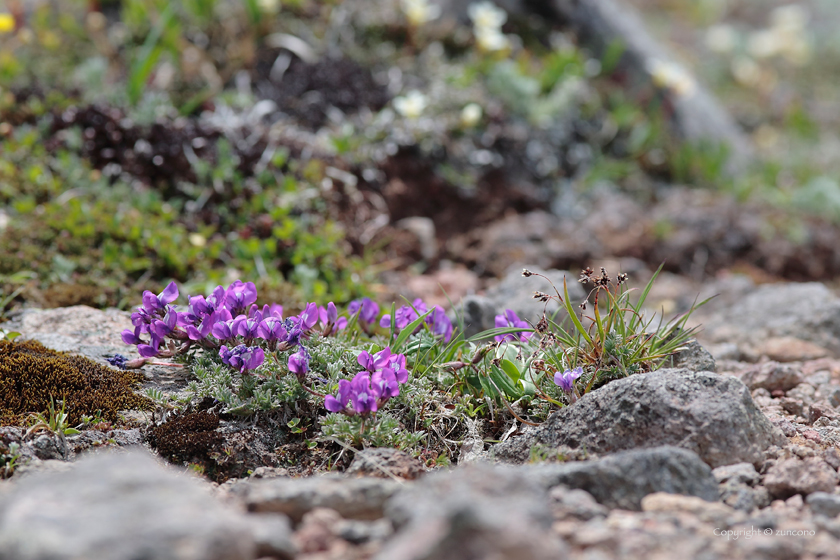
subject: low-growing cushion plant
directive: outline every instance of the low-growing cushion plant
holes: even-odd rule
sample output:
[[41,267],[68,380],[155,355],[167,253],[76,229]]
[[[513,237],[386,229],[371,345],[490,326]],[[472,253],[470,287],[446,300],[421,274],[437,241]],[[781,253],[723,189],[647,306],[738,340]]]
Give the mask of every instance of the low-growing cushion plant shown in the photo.
[[174,358],[184,361],[194,375],[187,388],[192,400],[213,399],[224,414],[244,416],[282,411],[291,433],[309,432],[311,446],[320,441],[337,441],[355,446],[396,446],[416,452],[431,446],[450,457],[466,427],[465,419],[482,417],[494,424],[507,413],[530,425],[543,421],[553,408],[572,405],[580,396],[618,378],[658,368],[665,359],[681,351],[696,330],[685,328],[690,311],[666,324],[653,325],[654,318],[645,319],[642,308],[659,270],[632,304],[625,274],[613,281],[603,268],[599,275],[586,268],[580,280],[594,285],[589,298],[578,306],[570,302],[566,286],[552,295],[536,292],[535,299],[560,301],[561,313],[530,325],[508,310],[496,317],[496,327],[467,339],[440,306],[428,307],[420,298],[382,314],[378,304],[367,298],[351,302],[344,314],[331,302],[325,308],[309,302],[298,314],[287,315],[278,303],[258,307],[256,285],[238,280],[226,288],[218,285],[208,296],[190,296],[188,307],[175,306],[180,290],[172,282],[160,293],[144,292],[141,305],[132,315],[133,328],[122,332],[123,341],[136,346],[140,357],[131,361],[117,355],[111,363],[122,368],[138,368],[153,359]]

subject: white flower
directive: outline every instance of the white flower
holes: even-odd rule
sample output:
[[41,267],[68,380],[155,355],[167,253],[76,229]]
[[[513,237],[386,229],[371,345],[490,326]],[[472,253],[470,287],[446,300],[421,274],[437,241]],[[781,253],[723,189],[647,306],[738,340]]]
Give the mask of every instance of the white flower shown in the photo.
[[423,24],[436,19],[441,15],[441,10],[440,6],[429,3],[429,0],[401,0],[401,8],[411,26],[418,27]]
[[507,21],[507,15],[505,11],[497,6],[491,1],[484,1],[471,4],[468,9],[468,15],[472,20],[477,32],[480,30],[498,30]]
[[412,90],[404,96],[397,97],[393,101],[394,108],[403,116],[410,119],[416,119],[420,117],[428,104],[426,96],[416,90]]
[[480,50],[487,52],[502,51],[511,48],[511,41],[498,29],[480,28],[476,28],[476,38],[477,44]]
[[707,46],[711,51],[723,54],[730,52],[735,48],[737,40],[737,35],[735,31],[731,26],[724,24],[719,24],[710,27],[706,32],[705,41]]
[[680,65],[673,62],[662,61],[657,59],[650,59],[646,66],[647,70],[651,76],[654,84],[658,87],[669,89],[678,96],[688,96],[695,92],[696,87],[696,83],[692,75]]
[[480,122],[483,112],[481,106],[476,103],[471,103],[463,107],[460,116],[460,120],[462,127],[469,128],[476,126]]
[[747,45],[747,49],[750,55],[757,59],[770,58],[776,55],[781,49],[783,40],[781,35],[774,29],[768,29],[755,32],[750,35]]
[[280,0],[257,0],[257,4],[261,12],[271,15],[277,14],[281,8],[280,4]]
[[746,86],[755,86],[761,80],[761,69],[751,57],[741,56],[736,58],[732,61],[731,70],[733,75],[738,82]]
[[777,7],[770,13],[771,26],[772,28],[781,30],[800,31],[804,30],[810,17],[808,11],[800,5],[794,4]]

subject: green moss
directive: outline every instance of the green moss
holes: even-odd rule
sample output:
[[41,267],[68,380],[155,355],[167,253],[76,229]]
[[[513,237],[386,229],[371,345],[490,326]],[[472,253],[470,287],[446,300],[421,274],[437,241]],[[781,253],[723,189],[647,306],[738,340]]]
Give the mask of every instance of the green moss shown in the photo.
[[83,415],[95,415],[98,411],[104,420],[115,422],[119,420],[118,411],[133,409],[149,409],[152,404],[150,400],[133,392],[143,378],[141,373],[110,369],[84,357],[53,351],[34,341],[28,341],[16,343],[0,340],[0,425],[23,425],[29,414],[42,412],[48,408],[51,398],[64,401],[70,426],[80,423]]

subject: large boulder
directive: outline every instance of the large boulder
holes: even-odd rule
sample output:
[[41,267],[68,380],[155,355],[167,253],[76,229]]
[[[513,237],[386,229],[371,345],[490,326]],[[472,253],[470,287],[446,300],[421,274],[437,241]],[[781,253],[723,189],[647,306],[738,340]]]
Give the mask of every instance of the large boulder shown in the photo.
[[74,468],[63,472],[33,474],[20,480],[0,501],[0,560],[73,560],[83,558],[102,560],[132,560],[142,558],[161,560],[251,560],[263,554],[278,558],[292,558],[295,552],[288,518],[279,515],[266,518],[248,515],[227,506],[213,497],[207,484],[187,474],[165,466],[143,451],[104,453],[79,461]]
[[772,445],[784,445],[786,440],[783,434],[769,422],[755,404],[747,387],[737,379],[708,372],[695,372],[685,369],[663,369],[650,373],[634,375],[608,384],[582,397],[579,401],[556,412],[543,424],[492,448],[497,460],[522,463],[529,459],[532,447],[538,445],[552,448],[565,447],[600,454],[638,448],[674,445],[697,453],[703,461],[712,467],[744,462],[760,465],[764,457],[763,451]]

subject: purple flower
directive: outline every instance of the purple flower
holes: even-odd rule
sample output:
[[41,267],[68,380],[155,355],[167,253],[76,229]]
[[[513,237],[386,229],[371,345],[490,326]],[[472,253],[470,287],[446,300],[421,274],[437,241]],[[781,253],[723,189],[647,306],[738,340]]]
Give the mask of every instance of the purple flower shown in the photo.
[[362,372],[357,374],[351,382],[351,388],[350,397],[355,413],[362,415],[366,415],[372,412],[376,412],[378,408],[378,395],[375,389],[371,387],[370,380],[370,375],[366,372]]
[[389,368],[395,372],[396,379],[401,383],[406,383],[408,376],[408,371],[406,367],[406,356],[403,354],[394,354],[389,359]]
[[179,296],[179,291],[174,281],[173,280],[160,294],[156,295],[149,291],[144,291],[142,297],[144,309],[151,314],[163,308],[168,304],[176,300]]
[[162,340],[152,333],[151,339],[149,344],[140,344],[136,347],[140,356],[148,358],[157,356],[159,351],[159,347]]
[[178,314],[172,306],[166,306],[166,312],[162,320],[154,320],[150,328],[150,332],[154,333],[161,339],[172,333],[178,323]]
[[574,389],[574,383],[583,373],[582,367],[578,367],[571,370],[566,370],[563,372],[557,372],[554,376],[554,383],[567,393],[571,393]]
[[304,377],[308,371],[309,367],[309,355],[305,348],[301,347],[299,351],[290,356],[288,362],[288,369],[300,378]]
[[399,395],[399,384],[394,370],[390,368],[385,368],[382,370],[374,373],[371,377],[371,384],[375,389],[379,396],[382,402],[392,397]]
[[[281,305],[274,303],[270,304],[265,304],[260,312],[263,319],[271,317],[277,319],[283,319],[283,308]],[[249,311],[249,317],[253,317],[254,313],[258,311],[256,305],[252,305],[251,309]]]
[[431,327],[432,333],[436,336],[441,336],[446,343],[451,339],[453,328],[452,322],[451,321],[446,314],[443,308],[439,306],[435,306],[434,310],[430,316],[425,320]]
[[320,323],[322,326],[322,335],[325,336],[333,332],[345,329],[348,321],[345,317],[338,317],[337,307],[331,302],[325,307],[318,307],[318,314]]
[[387,347],[373,355],[366,351],[362,351],[357,358],[358,363],[369,372],[372,373],[387,366],[390,363],[391,353],[390,347]]
[[379,313],[380,309],[378,305],[369,298],[366,297],[361,300],[355,300],[350,303],[348,307],[348,311],[352,316],[359,312],[359,322],[366,324],[370,324],[374,322]]
[[[502,328],[512,327],[516,328],[530,328],[529,324],[518,317],[514,311],[510,309],[506,309],[503,315],[495,315],[495,328]],[[512,333],[504,335],[498,335],[493,338],[497,341],[513,341],[517,340],[526,341],[533,335],[533,332],[520,332],[518,336]]]
[[109,364],[119,369],[126,369],[126,364],[128,361],[126,357],[120,354],[117,354],[112,357],[105,359]]
[[339,381],[338,396],[327,395],[325,398],[325,407],[332,412],[340,412],[345,410],[350,401],[350,395],[352,390],[352,386],[350,381],[343,379]]
[[[243,316],[238,318],[234,321],[235,325],[235,334],[243,337],[247,339],[252,339],[258,337],[259,326],[262,320],[260,312],[256,312],[255,318],[246,318]],[[234,328],[232,325],[232,332]]]
[[190,324],[185,327],[189,339],[195,341],[202,340],[208,336],[211,332],[213,327],[217,324],[217,318],[216,311],[205,317],[197,326]]
[[297,316],[298,324],[302,330],[307,331],[312,329],[319,319],[318,306],[314,303],[308,303],[303,311]]
[[211,329],[211,332],[214,337],[219,340],[229,340],[235,336],[234,325],[234,320],[228,320],[226,321],[219,321],[214,324]]
[[256,302],[257,296],[257,292],[254,282],[243,283],[241,280],[237,280],[226,289],[225,296],[225,305],[232,315],[244,314],[248,309],[250,305]]
[[128,345],[138,345],[143,343],[143,340],[139,336],[143,331],[141,326],[137,326],[133,332],[129,329],[122,330],[121,337],[124,343]]
[[285,341],[287,337],[288,333],[285,327],[285,323],[280,319],[272,316],[263,319],[257,327],[257,336],[269,342],[276,341]]
[[255,369],[264,362],[264,352],[262,348],[258,347],[250,347],[242,344],[231,349],[224,345],[219,349],[219,354],[223,362],[233,368],[239,370],[241,374],[247,370],[251,370]]

